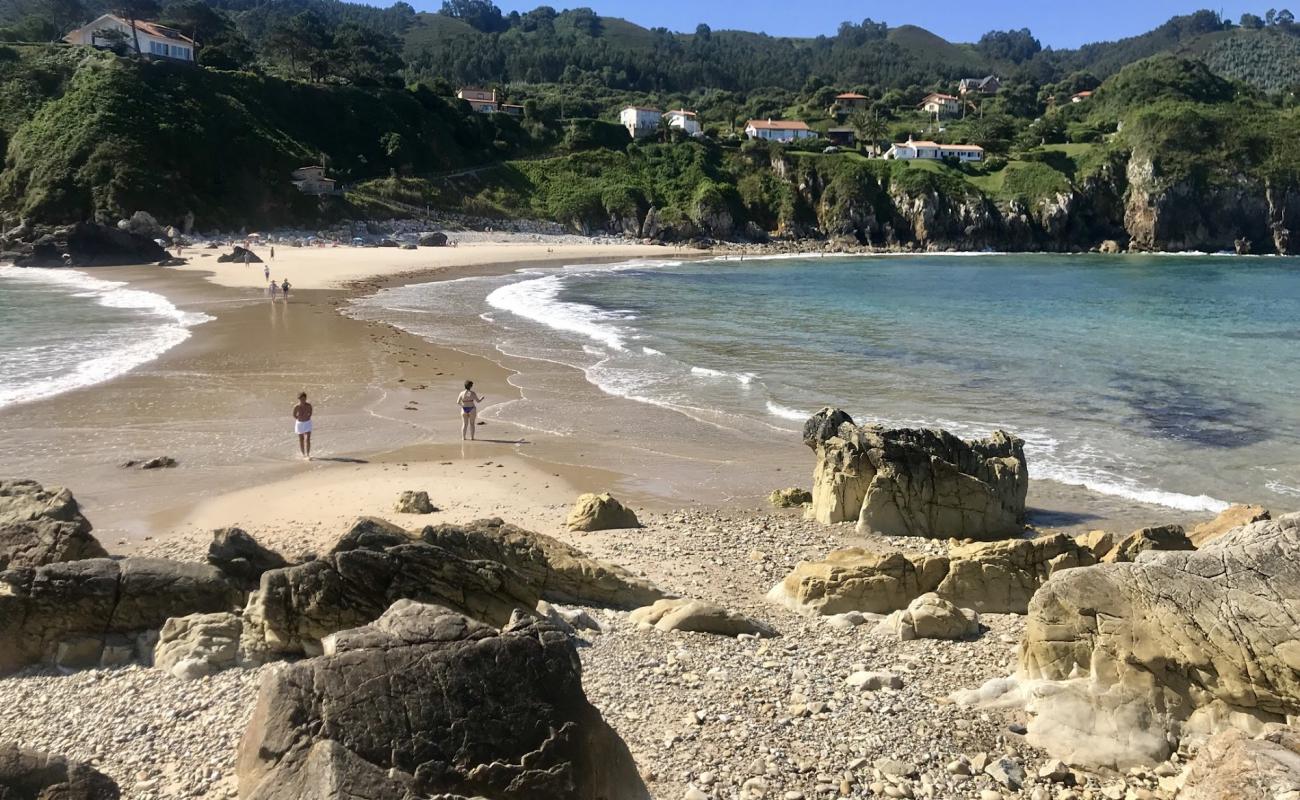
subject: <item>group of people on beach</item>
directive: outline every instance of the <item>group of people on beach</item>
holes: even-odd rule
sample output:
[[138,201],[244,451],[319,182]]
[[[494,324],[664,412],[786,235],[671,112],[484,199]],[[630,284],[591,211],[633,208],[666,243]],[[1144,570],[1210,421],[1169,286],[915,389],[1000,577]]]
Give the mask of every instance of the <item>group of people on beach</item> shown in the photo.
[[[308,401],[306,391],[298,393],[297,401],[292,410],[295,433],[298,439],[301,458],[311,460],[311,441],[313,426],[313,405]],[[462,440],[475,441],[475,430],[477,423],[477,407],[487,398],[474,392],[472,379],[464,382],[464,390],[457,396],[456,403],[459,408],[462,424]]]

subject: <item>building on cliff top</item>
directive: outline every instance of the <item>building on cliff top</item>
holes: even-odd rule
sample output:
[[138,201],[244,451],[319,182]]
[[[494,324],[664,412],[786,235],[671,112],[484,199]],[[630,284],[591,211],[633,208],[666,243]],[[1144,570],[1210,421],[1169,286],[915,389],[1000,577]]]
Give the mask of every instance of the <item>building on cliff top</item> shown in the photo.
[[139,52],[144,56],[183,62],[195,63],[198,44],[191,38],[176,30],[151,21],[135,20],[133,24],[113,14],[104,14],[87,24],[68,33],[64,38],[67,43],[108,49],[122,43],[134,51],[138,36]]
[[983,160],[985,151],[982,147],[975,145],[958,145],[940,144],[930,141],[913,141],[910,137],[907,142],[894,144],[885,154],[884,158],[902,160],[940,160],[952,157],[963,162],[978,162]]
[[752,139],[760,139],[770,141],[787,142],[816,137],[817,133],[809,128],[805,122],[794,120],[750,120],[744,130],[746,136]]

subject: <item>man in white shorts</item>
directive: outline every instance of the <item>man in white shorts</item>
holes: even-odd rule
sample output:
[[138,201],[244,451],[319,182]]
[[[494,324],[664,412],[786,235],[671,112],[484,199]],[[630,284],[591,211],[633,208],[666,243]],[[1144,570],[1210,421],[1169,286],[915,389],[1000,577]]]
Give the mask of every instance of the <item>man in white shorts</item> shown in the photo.
[[298,395],[298,401],[292,411],[295,422],[295,432],[298,437],[301,455],[305,459],[310,460],[313,406],[307,400],[307,394],[303,392]]

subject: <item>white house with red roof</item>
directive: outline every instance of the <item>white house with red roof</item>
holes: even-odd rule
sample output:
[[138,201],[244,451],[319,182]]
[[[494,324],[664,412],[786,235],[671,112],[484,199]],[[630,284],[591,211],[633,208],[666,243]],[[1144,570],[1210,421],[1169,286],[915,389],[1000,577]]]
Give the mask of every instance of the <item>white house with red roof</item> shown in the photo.
[[474,112],[487,114],[496,113],[502,109],[495,89],[472,87],[464,87],[457,91],[457,98],[466,101]]
[[816,137],[817,133],[809,128],[805,122],[794,120],[750,120],[744,130],[746,136],[752,139],[759,139],[769,141],[787,142]]
[[1071,100],[1072,103],[1080,103],[1089,99],[1094,95],[1093,91],[1085,90],[1072,95]]
[[691,136],[697,136],[702,134],[702,127],[695,112],[681,109],[667,112],[663,116],[664,123],[667,127],[681,130]]
[[628,131],[630,136],[634,139],[642,138],[653,135],[658,132],[661,126],[661,122],[665,121],[665,115],[660,110],[647,107],[628,106],[620,112],[620,122]]
[[924,98],[919,106],[925,113],[946,117],[960,115],[961,103],[959,97],[941,93],[931,93]]
[[63,40],[71,44],[108,48],[120,43],[134,49],[137,33],[141,55],[193,63],[196,59],[197,43],[180,31],[151,21],[134,20],[134,31],[131,23],[113,14],[104,14],[87,24],[68,33]]
[[910,138],[906,143],[895,143],[885,155],[885,159],[910,160],[942,160],[948,158],[954,158],[963,162],[979,162],[983,160],[985,151],[982,147],[975,145],[962,145],[940,144],[930,141],[914,141]]

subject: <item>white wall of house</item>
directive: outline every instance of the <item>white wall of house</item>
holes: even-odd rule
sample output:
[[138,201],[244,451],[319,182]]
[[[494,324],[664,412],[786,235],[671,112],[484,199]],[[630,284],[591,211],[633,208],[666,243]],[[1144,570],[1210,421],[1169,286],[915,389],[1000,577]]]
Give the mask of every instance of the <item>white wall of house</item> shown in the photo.
[[632,107],[626,107],[620,113],[620,122],[628,131],[633,138],[641,138],[653,135],[659,130],[663,114],[657,110]]
[[750,125],[745,130],[746,135],[752,139],[760,139],[768,141],[789,142],[803,139],[816,137],[816,132],[806,129],[776,128],[760,128]]
[[701,132],[702,128],[697,117],[676,112],[668,112],[664,117],[665,122],[669,127],[679,129],[690,135],[695,135]]
[[945,146],[927,142],[922,143],[909,142],[894,144],[884,157],[900,160],[940,160],[952,157],[964,162],[978,162],[983,160],[984,153],[982,149],[959,146]]
[[[101,47],[109,47],[113,41],[96,36],[97,32],[109,29],[116,30],[122,33],[127,46],[134,50],[135,40],[130,25],[110,15],[105,15],[85,26],[72,32],[65,39],[71,43]],[[143,55],[193,62],[195,57],[194,47],[191,43],[155,36],[142,30],[138,31],[140,51]]]
[[956,116],[960,111],[960,106],[959,101],[952,99],[931,98],[927,100],[922,107],[924,111],[931,114],[938,114],[942,116]]

